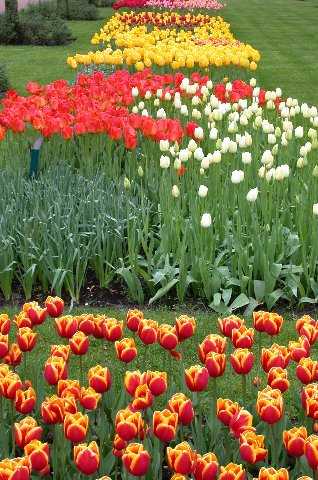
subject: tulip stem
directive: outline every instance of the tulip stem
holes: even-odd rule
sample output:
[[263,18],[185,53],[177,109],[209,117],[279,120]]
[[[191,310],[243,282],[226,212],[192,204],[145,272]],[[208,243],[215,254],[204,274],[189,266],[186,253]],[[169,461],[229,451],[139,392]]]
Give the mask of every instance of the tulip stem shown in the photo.
[[82,355],[79,355],[80,369],[80,378],[81,384],[84,380],[83,375],[83,360]]
[[15,415],[14,405],[13,401],[10,402],[11,406],[11,429],[12,447],[12,454],[14,458],[15,456],[15,435],[14,431]]
[[261,368],[261,359],[262,343],[262,333],[260,332],[258,332],[258,363],[260,370]]
[[246,402],[246,392],[247,388],[246,381],[246,376],[244,373],[242,376],[241,374],[242,380],[242,398],[244,406],[245,406]]

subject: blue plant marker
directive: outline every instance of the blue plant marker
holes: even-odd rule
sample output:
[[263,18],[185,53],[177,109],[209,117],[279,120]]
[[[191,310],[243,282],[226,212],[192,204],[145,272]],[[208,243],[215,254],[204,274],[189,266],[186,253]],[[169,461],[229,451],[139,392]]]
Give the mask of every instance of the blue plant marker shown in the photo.
[[42,145],[43,141],[43,137],[39,137],[34,143],[31,149],[30,150],[30,157],[31,157],[30,161],[30,165],[29,174],[30,178],[33,178],[37,176],[38,172],[39,161],[40,149]]

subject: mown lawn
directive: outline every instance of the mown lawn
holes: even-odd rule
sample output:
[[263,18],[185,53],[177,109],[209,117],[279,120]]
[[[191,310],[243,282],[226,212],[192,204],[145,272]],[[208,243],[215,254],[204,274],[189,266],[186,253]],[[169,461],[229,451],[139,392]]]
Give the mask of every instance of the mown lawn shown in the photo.
[[[226,0],[227,5],[220,13],[225,19],[231,23],[231,27],[238,39],[251,44],[260,50],[262,57],[261,63],[256,75],[262,85],[270,90],[280,86],[286,96],[293,96],[310,103],[318,104],[318,90],[316,86],[318,75],[318,62],[316,61],[318,48],[318,40],[316,20],[318,16],[318,4],[316,0]],[[6,61],[13,86],[22,92],[26,81],[31,80],[46,82],[59,78],[74,79],[74,73],[65,63],[66,57],[77,52],[85,53],[91,49],[90,41],[91,35],[100,28],[105,18],[112,14],[112,9],[100,9],[101,19],[97,21],[75,22],[69,22],[76,41],[69,45],[58,47],[34,47],[22,46],[14,47],[0,46],[0,58]]]
[[[147,352],[137,336],[135,336],[138,352],[136,359],[127,366],[116,360],[114,344],[101,340],[96,340],[92,338],[88,354],[83,359],[83,371],[87,372],[89,368],[98,364],[109,367],[114,381],[114,390],[118,391],[122,386],[123,375],[126,370],[166,370],[174,391],[178,390],[180,382],[182,368],[200,363],[197,352],[198,344],[210,333],[220,333],[217,322],[217,315],[206,312],[204,313],[193,313],[197,321],[197,329],[194,337],[184,342],[179,349],[183,355],[182,363],[171,358],[169,354],[157,344],[149,347]],[[54,388],[47,388],[42,376],[43,365],[50,354],[50,345],[67,342],[58,337],[54,328],[54,320],[49,318],[38,330],[40,335],[37,346],[27,357],[27,373],[23,364],[17,369],[23,379],[30,378],[39,390],[39,399],[50,392],[54,394]],[[241,377],[234,373],[229,361],[229,355],[233,349],[228,340],[227,355],[227,367],[225,375],[217,380],[217,394],[238,401],[242,401]],[[262,346],[269,346],[275,342],[281,345],[287,345],[289,340],[298,338],[295,328],[296,317],[289,313],[284,316],[285,320],[281,335],[272,338],[263,334]],[[295,365],[292,361],[288,369],[291,387],[284,395],[290,413],[297,416],[300,408],[299,397],[300,384],[295,375]],[[260,388],[264,388],[266,384],[266,376],[261,370],[257,359],[247,379],[247,406],[253,409],[258,392],[252,382],[255,376],[259,376],[262,382]],[[173,312],[169,310],[148,310],[144,312],[146,318],[151,318],[161,323],[173,323],[176,316],[188,312],[184,311]],[[96,310],[98,309],[72,310],[73,315],[85,312],[94,313],[103,313],[121,320],[125,320],[126,310],[118,309]],[[70,361],[69,378],[74,379],[80,377],[79,359],[73,355]],[[257,337],[255,337],[255,344],[253,349],[256,360],[258,356],[258,348]],[[312,358],[317,358],[318,344],[316,344],[311,353]],[[18,310],[14,309],[1,309],[2,314],[5,310],[12,316]],[[132,336],[131,332],[126,329],[123,336]],[[209,396],[202,395],[202,400],[209,402]],[[86,373],[83,380],[83,384],[87,384]],[[162,405],[166,398],[162,398],[158,405]],[[251,319],[246,324],[251,325]]]

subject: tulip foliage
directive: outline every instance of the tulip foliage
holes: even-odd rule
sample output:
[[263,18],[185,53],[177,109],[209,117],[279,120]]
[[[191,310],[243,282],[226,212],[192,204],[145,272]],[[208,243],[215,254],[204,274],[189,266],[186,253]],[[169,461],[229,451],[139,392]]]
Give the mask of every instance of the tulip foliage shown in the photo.
[[[161,323],[145,317],[141,310],[129,310],[124,322],[100,313],[73,315],[64,313],[64,302],[58,297],[48,297],[43,308],[36,302],[26,303],[13,321],[5,314],[0,315],[1,349],[0,380],[0,478],[26,480],[38,476],[69,480],[79,476],[96,479],[127,478],[193,480],[295,479],[305,474],[316,478],[318,471],[318,371],[315,358],[318,322],[308,315],[299,318],[296,324],[297,339],[284,346],[272,342],[285,327],[283,316],[259,310],[254,313],[252,325],[235,315],[218,319],[211,333],[199,339],[196,361],[186,353],[202,330],[194,317],[179,315],[173,324]],[[157,364],[151,356],[154,349],[161,349],[168,369],[164,371],[150,370],[147,366]],[[42,368],[37,359],[43,348],[47,356]],[[115,370],[113,357],[121,366]],[[105,359],[96,365],[96,357]],[[239,388],[232,389],[232,379]]]

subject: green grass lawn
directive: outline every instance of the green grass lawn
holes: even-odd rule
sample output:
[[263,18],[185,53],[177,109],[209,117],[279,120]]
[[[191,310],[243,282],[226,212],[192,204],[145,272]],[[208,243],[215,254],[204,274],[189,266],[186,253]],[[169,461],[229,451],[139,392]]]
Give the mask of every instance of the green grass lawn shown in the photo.
[[[318,48],[317,22],[318,14],[318,4],[316,0],[227,0],[227,6],[220,13],[225,19],[231,23],[231,27],[238,39],[251,44],[260,50],[262,56],[261,63],[256,75],[263,86],[269,89],[282,88],[285,96],[294,96],[309,103],[318,104],[318,90],[316,86],[318,75],[318,62],[316,61]],[[53,47],[4,46],[0,47],[0,58],[5,60],[13,86],[22,92],[25,81],[32,80],[47,82],[59,78],[74,79],[74,73],[65,63],[66,57],[77,52],[85,53],[90,50],[90,39],[93,33],[99,29],[106,17],[112,13],[112,9],[100,9],[101,20],[88,22],[70,22],[71,29],[76,38],[75,42],[67,46]]]

